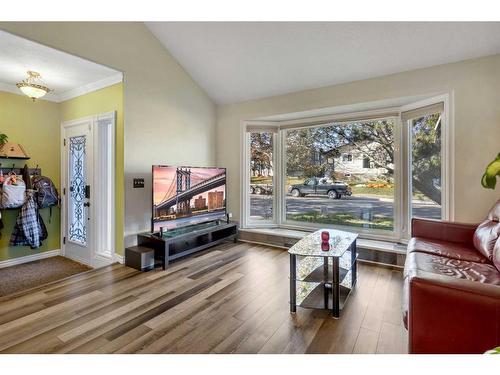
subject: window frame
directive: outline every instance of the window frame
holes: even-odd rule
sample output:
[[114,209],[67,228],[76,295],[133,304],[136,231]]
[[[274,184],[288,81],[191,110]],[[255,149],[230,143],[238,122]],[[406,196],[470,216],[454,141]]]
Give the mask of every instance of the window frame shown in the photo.
[[[241,186],[246,187],[240,190],[240,221],[242,228],[271,228],[277,226],[277,214],[278,198],[276,192],[276,182],[280,179],[278,165],[280,159],[277,152],[278,139],[277,124],[267,122],[251,121],[246,121],[242,129],[241,139],[243,146],[243,151],[241,157]],[[250,214],[250,196],[249,192],[250,180],[250,133],[267,132],[273,133],[273,193],[272,197],[273,205],[273,214],[271,220],[256,221],[251,219]],[[255,131],[247,130],[250,125]]]
[[[387,106],[381,109],[335,114],[325,116],[273,121],[247,120],[241,121],[241,142],[242,146],[241,169],[241,182],[240,197],[240,220],[242,228],[278,228],[307,231],[313,231],[323,227],[329,227],[356,232],[363,238],[405,243],[410,238],[411,226],[409,190],[409,155],[410,149],[408,120],[405,124],[401,117],[401,113],[441,102],[444,107],[441,120],[442,142],[441,148],[442,208],[442,220],[453,220],[454,216],[453,161],[454,149],[452,119],[452,92],[431,97],[396,107]],[[394,139],[395,143],[394,168],[394,231],[387,231],[379,229],[366,229],[349,226],[296,222],[286,220],[286,199],[285,182],[286,160],[285,156],[286,144],[286,131],[327,125],[333,123],[347,123],[357,121],[389,119],[394,120]],[[250,134],[252,129],[257,129],[263,132],[268,131],[275,133],[273,140],[273,216],[272,221],[256,222],[250,220],[250,196],[249,192],[250,176],[249,166],[250,160]]]
[[[448,94],[441,95],[415,102],[411,104],[401,107],[401,112],[410,111],[443,102],[443,110],[441,114],[441,215],[441,219],[447,221],[454,221],[454,184],[452,183],[454,176],[454,134],[452,122],[453,116],[451,99],[454,97]],[[404,184],[402,208],[402,219],[401,238],[404,243],[411,237],[411,212],[412,200],[410,196],[411,177],[409,173],[411,170],[411,159],[410,155],[412,142],[411,137],[411,130],[412,122],[416,117],[409,119],[405,122],[401,120],[402,126],[403,146],[407,151],[402,153],[403,162],[406,166],[402,182]]]

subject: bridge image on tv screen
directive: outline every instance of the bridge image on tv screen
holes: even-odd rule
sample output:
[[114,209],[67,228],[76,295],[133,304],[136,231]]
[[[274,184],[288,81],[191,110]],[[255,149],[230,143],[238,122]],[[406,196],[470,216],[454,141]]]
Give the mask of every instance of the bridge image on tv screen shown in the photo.
[[153,231],[159,231],[161,226],[166,229],[180,226],[196,224],[202,222],[224,218],[226,211],[226,170],[221,168],[180,167],[160,166],[153,166]]

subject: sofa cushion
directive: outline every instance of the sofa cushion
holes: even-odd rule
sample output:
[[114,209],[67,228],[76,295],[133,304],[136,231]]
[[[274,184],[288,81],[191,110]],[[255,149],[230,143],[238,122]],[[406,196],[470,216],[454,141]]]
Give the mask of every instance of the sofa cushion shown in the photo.
[[500,273],[500,238],[498,239],[497,239],[493,252],[493,263],[494,265]]
[[500,199],[490,211],[486,220],[481,223],[477,228],[474,234],[473,241],[475,248],[491,261],[493,261],[493,251],[496,243],[500,235]]
[[489,262],[486,258],[473,247],[462,244],[451,242],[427,239],[428,238],[423,238],[413,237],[408,244],[408,253],[415,252],[420,252],[429,254],[438,255],[453,259],[483,263]]
[[484,263],[480,263],[449,258],[441,256],[418,252],[412,252],[407,255],[405,267],[405,277],[415,274],[415,271],[423,271],[461,279],[500,286],[500,272],[492,265]]
[[499,199],[492,208],[489,212],[487,218],[489,220],[498,222],[499,220],[500,222],[500,199]]

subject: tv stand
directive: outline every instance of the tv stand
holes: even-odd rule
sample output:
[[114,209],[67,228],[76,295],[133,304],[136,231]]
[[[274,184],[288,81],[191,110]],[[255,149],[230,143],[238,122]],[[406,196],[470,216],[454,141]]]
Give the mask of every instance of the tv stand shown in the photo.
[[154,260],[160,259],[162,263],[162,267],[165,271],[170,261],[198,252],[227,240],[236,240],[237,232],[237,222],[223,222],[214,222],[204,223],[187,227],[174,229],[168,231],[164,231],[162,236],[156,233],[150,233],[138,234],[138,246],[144,248],[144,247],[154,249]]

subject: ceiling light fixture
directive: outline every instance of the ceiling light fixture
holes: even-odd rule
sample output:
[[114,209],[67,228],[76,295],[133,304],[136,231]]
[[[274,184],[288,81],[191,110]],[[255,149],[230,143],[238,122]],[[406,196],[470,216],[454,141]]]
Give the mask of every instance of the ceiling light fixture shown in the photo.
[[49,89],[44,83],[41,79],[41,75],[37,72],[31,71],[27,71],[28,78],[17,84],[16,85],[22,92],[33,100],[37,99],[42,97],[53,90]]

